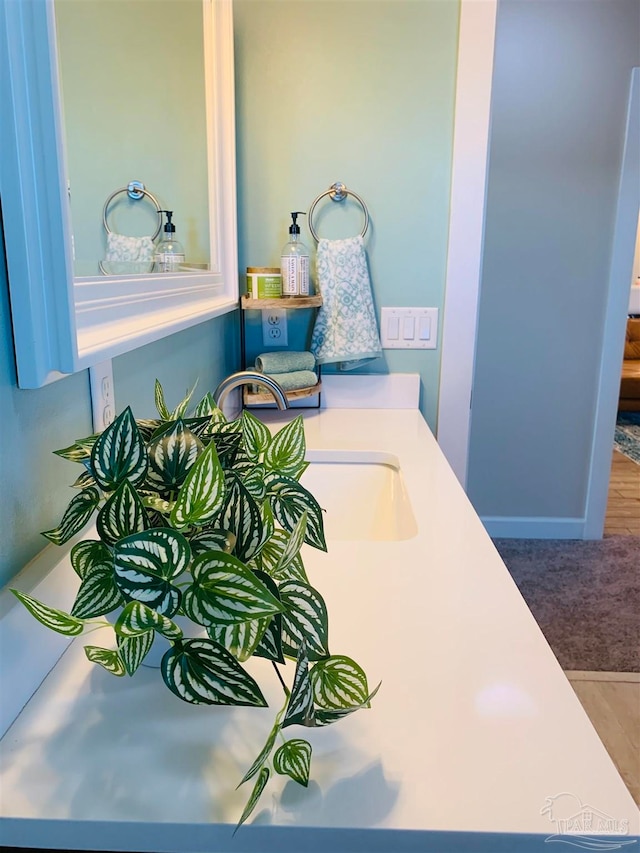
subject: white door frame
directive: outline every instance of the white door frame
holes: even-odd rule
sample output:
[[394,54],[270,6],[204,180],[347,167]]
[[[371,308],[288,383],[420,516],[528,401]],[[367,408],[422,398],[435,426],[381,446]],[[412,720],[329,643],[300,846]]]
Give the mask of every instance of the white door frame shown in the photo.
[[[454,134],[448,254],[443,319],[437,434],[438,442],[462,486],[466,489],[471,418],[471,397],[474,373],[484,234],[497,0],[461,0]],[[631,80],[626,135],[618,197],[598,384],[594,425],[583,526],[583,539],[601,539],[604,526],[620,376],[620,369],[640,201],[640,69],[634,69]]]
[[630,291],[640,202],[640,68],[635,68],[632,73],[627,116],[626,134],[619,185],[602,345],[602,352],[598,382],[594,428],[586,500],[583,539],[600,539],[603,534],[611,466],[611,460],[620,383],[620,372],[623,355],[626,318],[629,308]]
[[497,0],[461,0],[456,87],[449,232],[443,322],[437,428],[438,442],[462,486],[466,487],[471,408],[471,393],[475,362],[478,305],[481,279],[490,125],[490,115]]

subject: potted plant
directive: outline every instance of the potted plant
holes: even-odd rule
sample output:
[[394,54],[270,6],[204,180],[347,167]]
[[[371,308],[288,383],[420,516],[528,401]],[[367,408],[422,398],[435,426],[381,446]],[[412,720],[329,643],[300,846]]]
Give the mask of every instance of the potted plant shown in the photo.
[[[113,626],[113,648],[85,645],[86,656],[115,676],[133,676],[155,644],[167,642],[159,670],[166,686],[180,699],[193,704],[266,706],[259,684],[242,665],[252,655],[270,660],[284,691],[284,700],[265,745],[239,784],[256,778],[238,827],[250,816],[272,772],[287,775],[303,786],[308,784],[312,746],[302,738],[291,738],[275,748],[279,733],[291,726],[326,726],[361,708],[368,707],[377,689],[370,693],[364,671],[352,658],[328,652],[328,613],[321,593],[309,583],[300,552],[303,544],[326,551],[322,511],[312,494],[298,482],[307,467],[303,421],[299,415],[273,436],[266,426],[246,410],[230,423],[208,393],[187,417],[193,390],[170,412],[161,385],[156,379],[155,398],[159,418],[139,421],[127,407],[103,433],[78,440],[56,454],[83,467],[73,485],[77,490],[57,527],[42,534],[59,546],[81,531],[94,515],[97,537],[79,540],[71,549],[71,564],[81,583],[70,613],[54,609],[15,588],[12,592],[44,626],[73,637],[102,624]],[[186,637],[181,617],[192,620],[203,636]],[[285,670],[293,675],[286,679],[281,672],[287,660],[295,662]]]

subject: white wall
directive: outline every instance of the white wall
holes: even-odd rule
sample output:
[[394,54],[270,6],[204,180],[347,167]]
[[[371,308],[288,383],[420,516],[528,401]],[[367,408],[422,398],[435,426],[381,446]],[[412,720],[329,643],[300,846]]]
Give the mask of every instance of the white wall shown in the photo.
[[484,256],[470,442],[468,492],[478,512],[490,522],[490,530],[507,535],[578,535],[585,508],[614,222],[631,68],[639,63],[640,5],[634,0],[503,0],[498,11]]

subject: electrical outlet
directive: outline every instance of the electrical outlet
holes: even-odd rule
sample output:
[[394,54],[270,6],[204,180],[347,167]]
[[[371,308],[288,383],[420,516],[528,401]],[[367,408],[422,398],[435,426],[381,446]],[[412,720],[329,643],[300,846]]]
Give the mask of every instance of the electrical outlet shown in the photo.
[[90,389],[92,406],[93,426],[93,431],[97,433],[101,432],[112,423],[115,417],[115,398],[113,380],[112,364],[111,359],[89,367]]
[[262,309],[262,321],[263,343],[264,347],[286,347],[288,343],[287,324],[287,309],[273,308],[272,309]]

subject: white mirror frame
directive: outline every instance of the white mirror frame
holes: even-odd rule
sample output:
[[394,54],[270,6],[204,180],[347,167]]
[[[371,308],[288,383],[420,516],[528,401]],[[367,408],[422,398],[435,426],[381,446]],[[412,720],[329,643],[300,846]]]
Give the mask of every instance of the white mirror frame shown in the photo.
[[232,0],[203,0],[206,108],[207,112],[211,255],[210,270],[175,274],[77,277],[73,276],[72,233],[60,98],[53,0],[0,3],[0,98],[4,109],[1,129],[0,188],[19,388],[34,388],[237,308],[238,296],[236,213]]

